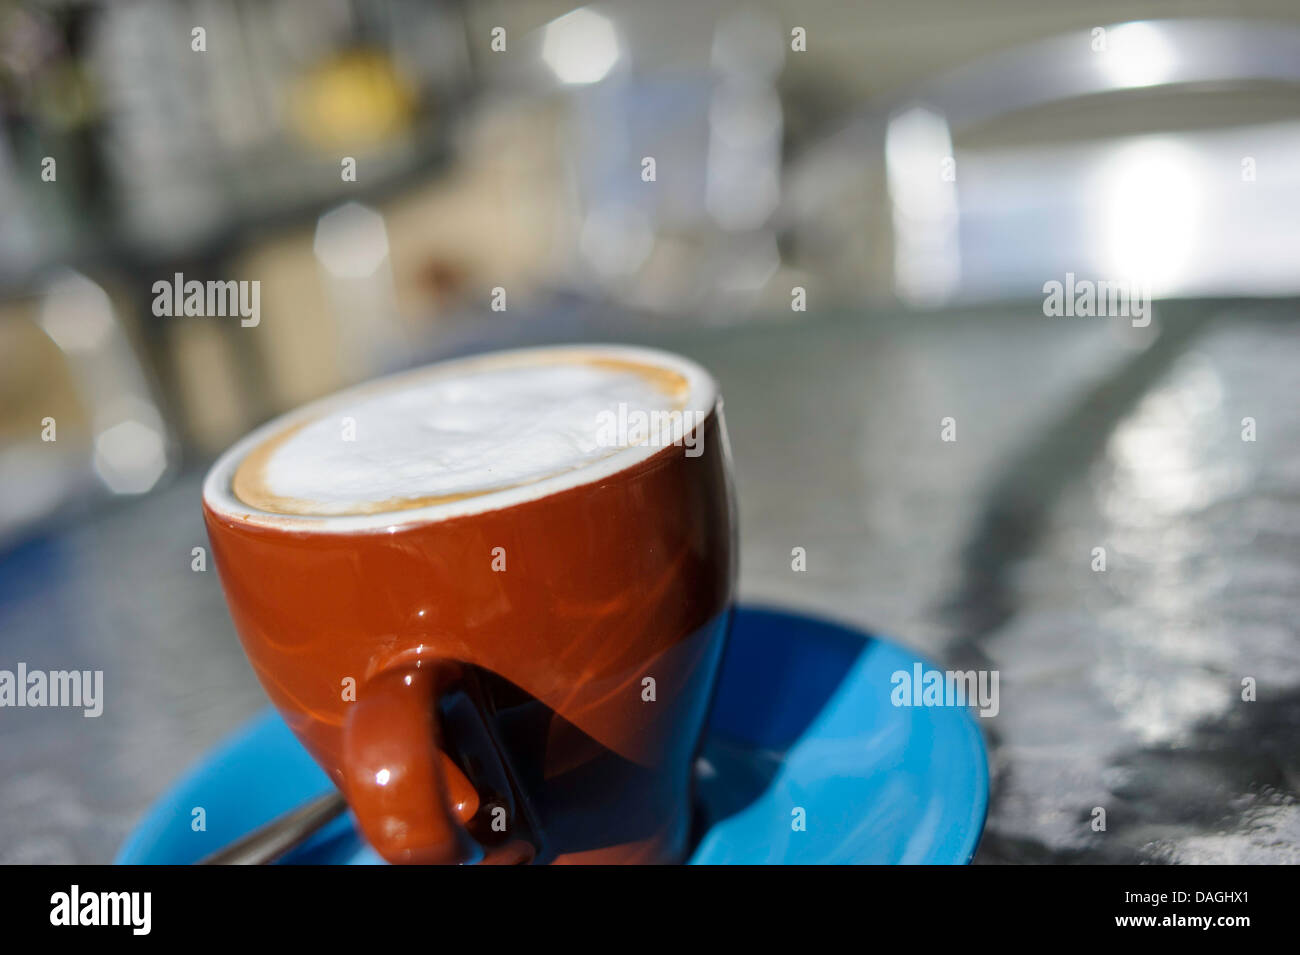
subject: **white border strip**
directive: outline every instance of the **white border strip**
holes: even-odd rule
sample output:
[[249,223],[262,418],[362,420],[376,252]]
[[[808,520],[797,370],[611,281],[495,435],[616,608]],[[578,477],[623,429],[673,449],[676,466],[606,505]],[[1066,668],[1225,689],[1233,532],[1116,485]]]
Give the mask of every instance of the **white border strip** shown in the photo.
[[256,509],[235,498],[230,487],[236,470],[245,457],[263,442],[289,427],[327,416],[332,410],[348,407],[363,395],[399,386],[408,380],[458,372],[479,365],[488,366],[534,357],[610,358],[634,361],[675,371],[687,378],[689,389],[683,411],[695,410],[697,422],[714,411],[719,396],[716,381],[703,367],[684,357],[657,349],[620,345],[560,345],[491,352],[429,364],[359,385],[310,403],[266,423],[235,443],[212,466],[203,482],[203,500],[215,514],[237,522],[303,533],[394,532],[407,525],[434,522],[506,508],[601,480],[637,464],[664,450],[660,446],[642,445],[625,448],[590,465],[521,486],[492,491],[472,497],[422,507],[360,515],[292,515]]

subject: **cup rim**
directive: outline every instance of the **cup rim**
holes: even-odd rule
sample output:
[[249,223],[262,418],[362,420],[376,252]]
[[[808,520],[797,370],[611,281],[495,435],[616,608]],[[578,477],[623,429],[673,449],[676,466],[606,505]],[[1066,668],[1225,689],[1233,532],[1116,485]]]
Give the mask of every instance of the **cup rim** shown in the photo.
[[395,532],[414,524],[427,524],[509,508],[597,482],[634,467],[671,448],[647,443],[624,447],[595,462],[525,484],[488,491],[469,497],[403,509],[362,514],[300,515],[262,510],[236,498],[231,485],[237,468],[252,450],[283,430],[315,420],[362,397],[396,387],[432,373],[452,372],[480,365],[488,366],[534,356],[622,359],[665,368],[680,374],[688,381],[688,399],[683,411],[694,411],[698,417],[694,431],[700,431],[719,402],[718,387],[712,375],[699,364],[678,354],[650,347],[615,344],[574,344],[525,347],[480,353],[432,362],[342,389],[281,414],[243,436],[218,457],[203,480],[202,505],[212,516],[235,524],[302,533]]

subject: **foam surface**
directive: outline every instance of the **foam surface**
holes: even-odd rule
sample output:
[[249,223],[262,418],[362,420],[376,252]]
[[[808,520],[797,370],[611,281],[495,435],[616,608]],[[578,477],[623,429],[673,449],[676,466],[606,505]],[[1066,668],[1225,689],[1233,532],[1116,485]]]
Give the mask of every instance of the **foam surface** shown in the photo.
[[600,416],[624,408],[649,412],[683,407],[685,380],[655,368],[617,362],[575,361],[466,369],[449,376],[434,376],[356,399],[298,427],[289,429],[254,450],[238,469],[232,489],[244,503],[266,510],[306,515],[358,514],[410,507],[517,486],[582,467],[619,451],[600,436]]

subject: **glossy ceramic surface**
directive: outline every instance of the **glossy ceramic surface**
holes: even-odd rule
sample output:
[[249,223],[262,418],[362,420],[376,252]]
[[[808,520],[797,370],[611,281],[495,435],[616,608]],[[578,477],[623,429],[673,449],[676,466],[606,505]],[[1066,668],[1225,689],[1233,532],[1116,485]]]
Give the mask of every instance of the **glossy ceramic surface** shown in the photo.
[[[681,862],[690,848],[692,758],[701,740],[730,621],[736,565],[734,513],[722,411],[711,383],[688,388],[687,395],[708,408],[690,423],[690,446],[656,441],[614,449],[593,465],[502,491],[355,517],[368,523],[257,512],[225,491],[230,469],[307,413],[310,419],[347,411],[373,390],[455,371],[450,362],[332,397],[322,407],[294,413],[239,442],[213,465],[202,502],[211,551],[241,644],[271,701],[298,739],[343,792],[369,844],[390,862]],[[705,383],[707,372],[666,353],[637,351],[647,376],[683,367]],[[551,350],[509,352],[491,360],[541,364],[554,360]],[[612,361],[627,350],[596,346],[580,351],[591,361]],[[369,452],[361,441],[353,453],[363,460]]]
[[[691,863],[914,863],[965,864],[979,843],[989,799],[985,747],[975,717],[962,708],[892,706],[890,675],[924,660],[896,643],[804,616],[744,606],[737,611],[705,743],[696,767],[696,814]],[[274,712],[268,711],[217,748],[156,803],[121,849],[116,862],[127,864],[189,864],[330,787],[328,779]],[[291,863],[364,864],[382,861],[360,839],[349,816],[336,821],[284,860]],[[205,808],[207,831],[191,831],[192,809]],[[791,822],[796,808],[805,810],[807,829],[794,832]]]

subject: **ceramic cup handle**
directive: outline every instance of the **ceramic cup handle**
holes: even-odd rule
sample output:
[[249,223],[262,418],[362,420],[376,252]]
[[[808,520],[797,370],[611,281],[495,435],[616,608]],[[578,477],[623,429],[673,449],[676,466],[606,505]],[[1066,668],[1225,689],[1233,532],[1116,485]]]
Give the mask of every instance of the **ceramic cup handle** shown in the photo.
[[363,683],[344,720],[342,761],[344,792],[367,840],[387,861],[423,864],[455,864],[486,861],[529,861],[532,847],[512,841],[508,848],[487,849],[466,828],[483,803],[475,787],[444,749],[439,701],[463,680],[464,668],[456,661],[423,659],[417,664],[395,666],[382,671]]

